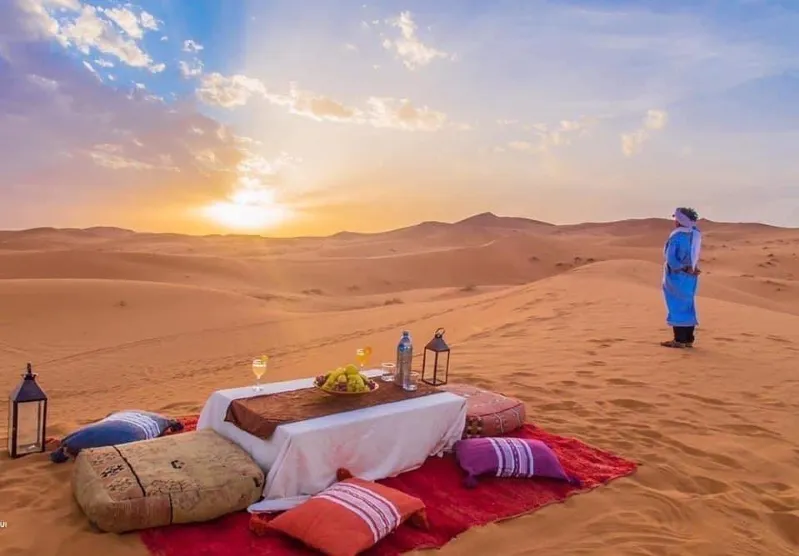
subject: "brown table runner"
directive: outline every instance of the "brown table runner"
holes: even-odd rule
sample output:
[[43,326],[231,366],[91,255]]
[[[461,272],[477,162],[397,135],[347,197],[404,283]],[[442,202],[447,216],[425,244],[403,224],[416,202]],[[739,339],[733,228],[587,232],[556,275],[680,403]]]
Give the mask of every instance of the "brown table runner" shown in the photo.
[[378,390],[364,395],[329,395],[315,388],[309,388],[234,400],[228,407],[225,420],[232,423],[242,430],[262,439],[268,440],[278,426],[285,424],[411,399],[442,392],[439,389],[420,382],[416,391],[408,392],[393,384],[382,384]]

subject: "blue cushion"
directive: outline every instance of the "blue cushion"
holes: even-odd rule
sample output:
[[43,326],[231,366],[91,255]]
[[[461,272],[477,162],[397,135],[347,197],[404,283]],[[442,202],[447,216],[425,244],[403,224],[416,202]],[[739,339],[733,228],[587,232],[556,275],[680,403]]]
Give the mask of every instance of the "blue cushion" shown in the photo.
[[68,460],[70,456],[74,457],[83,449],[123,444],[136,441],[153,439],[158,437],[168,430],[176,431],[182,429],[182,425],[176,420],[165,417],[156,413],[137,410],[127,410],[111,414],[101,421],[88,425],[65,437],[58,448],[50,455],[52,462],[61,463]]

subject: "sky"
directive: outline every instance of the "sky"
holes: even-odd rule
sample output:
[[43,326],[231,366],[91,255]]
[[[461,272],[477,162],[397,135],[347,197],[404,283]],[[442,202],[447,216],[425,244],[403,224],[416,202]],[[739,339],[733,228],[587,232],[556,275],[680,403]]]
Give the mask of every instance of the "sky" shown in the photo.
[[671,215],[675,206],[693,206],[706,219],[799,225],[799,0],[491,0],[385,1],[261,0],[0,0],[0,228],[116,226],[144,231],[191,233],[255,233],[275,236],[324,235],[341,231],[380,231],[428,220],[452,221],[485,211],[563,223]]

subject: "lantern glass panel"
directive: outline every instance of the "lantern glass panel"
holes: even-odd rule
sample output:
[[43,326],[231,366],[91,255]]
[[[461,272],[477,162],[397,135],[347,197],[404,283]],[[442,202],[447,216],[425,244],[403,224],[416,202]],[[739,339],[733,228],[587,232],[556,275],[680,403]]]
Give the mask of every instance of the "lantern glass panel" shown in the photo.
[[446,351],[439,354],[437,358],[437,368],[438,382],[443,384],[447,383],[448,376],[447,378],[449,362],[450,351]]
[[17,423],[17,436],[16,449],[17,455],[23,455],[42,451],[43,419],[44,401],[33,401],[31,402],[22,402],[17,405],[18,414]]
[[8,433],[8,450],[9,454],[13,453],[12,448],[14,442],[13,425],[14,405],[13,401],[9,399],[8,406],[8,425],[7,429]]

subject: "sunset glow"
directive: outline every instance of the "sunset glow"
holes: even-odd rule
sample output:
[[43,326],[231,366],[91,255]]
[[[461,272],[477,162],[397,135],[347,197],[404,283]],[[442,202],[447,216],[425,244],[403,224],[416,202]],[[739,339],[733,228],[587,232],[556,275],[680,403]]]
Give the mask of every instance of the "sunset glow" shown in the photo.
[[315,3],[312,11],[303,2],[198,0],[166,3],[161,0],[8,0],[0,3],[0,134],[4,162],[0,178],[0,228],[115,226],[151,231],[206,233],[249,230],[276,235],[386,229],[410,224],[419,218],[453,221],[485,210],[561,223],[664,215],[676,204],[694,204],[709,219],[799,223],[796,160],[799,156],[799,4],[777,0],[713,2],[590,0],[471,3],[458,0]]
[[292,214],[289,209],[278,204],[272,191],[265,189],[244,189],[232,194],[229,200],[215,202],[203,208],[203,214],[213,221],[227,228],[234,230],[243,230],[263,232],[273,229],[285,221]]

